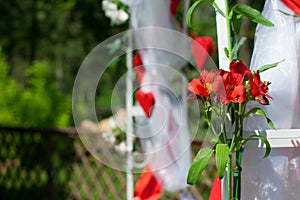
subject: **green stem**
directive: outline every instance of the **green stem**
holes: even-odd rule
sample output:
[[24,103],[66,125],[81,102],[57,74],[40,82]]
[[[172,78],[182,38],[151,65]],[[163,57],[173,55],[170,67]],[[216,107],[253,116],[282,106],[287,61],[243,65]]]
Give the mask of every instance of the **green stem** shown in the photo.
[[240,199],[241,189],[241,170],[242,154],[242,150],[238,150],[236,156],[237,154],[236,162],[236,166],[233,173],[234,173],[234,198],[236,199]]
[[231,200],[232,198],[232,191],[231,193],[232,189],[231,191],[232,184],[232,180],[231,165],[232,165],[231,162],[231,155],[229,155],[227,166],[227,185],[228,189],[227,187],[228,196],[228,200]]
[[225,144],[227,143],[226,128],[225,123],[226,113],[226,109],[225,111],[224,106],[222,103],[221,108],[221,120],[222,118],[221,127],[221,133],[223,136],[223,143]]
[[[241,189],[241,171],[242,153],[243,149],[238,149],[236,153],[236,163],[234,171],[234,198],[236,199],[240,199]],[[242,138],[243,136],[243,118],[245,110],[246,104],[240,103],[239,104],[239,109],[238,116],[239,124],[240,124],[238,128],[239,128],[239,133]]]
[[229,61],[230,63],[233,59],[232,45],[231,36],[231,18],[229,12],[229,0],[225,0],[225,10],[226,22],[227,34],[227,38],[228,42],[227,47],[229,53],[228,57],[229,55]]

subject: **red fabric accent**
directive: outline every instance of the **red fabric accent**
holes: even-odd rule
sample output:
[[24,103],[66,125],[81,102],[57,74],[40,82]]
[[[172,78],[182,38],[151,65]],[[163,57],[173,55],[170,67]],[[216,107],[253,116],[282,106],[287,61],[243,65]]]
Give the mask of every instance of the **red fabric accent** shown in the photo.
[[174,16],[176,15],[177,11],[178,8],[181,0],[171,0],[170,7],[171,14]]
[[139,103],[145,113],[148,118],[151,116],[152,109],[154,104],[155,104],[155,101],[153,93],[151,92],[146,93],[141,90],[138,90],[136,93],[136,99]]
[[145,71],[145,69],[143,65],[142,59],[140,54],[138,51],[134,57],[133,61],[133,65],[134,65],[137,78],[139,85],[141,85]]
[[217,176],[214,181],[212,188],[210,192],[209,200],[222,200],[221,184],[221,180],[219,180],[218,176]]
[[147,166],[140,177],[136,184],[134,194],[135,200],[156,200],[160,197],[162,192],[162,188],[158,181],[156,179],[149,166]]
[[283,2],[292,10],[297,14],[300,15],[300,0],[282,0],[282,2]]
[[196,37],[192,42],[192,52],[194,56],[197,66],[199,70],[202,70],[204,67],[205,62],[208,56],[212,54],[213,45],[213,41],[211,37],[207,37]]

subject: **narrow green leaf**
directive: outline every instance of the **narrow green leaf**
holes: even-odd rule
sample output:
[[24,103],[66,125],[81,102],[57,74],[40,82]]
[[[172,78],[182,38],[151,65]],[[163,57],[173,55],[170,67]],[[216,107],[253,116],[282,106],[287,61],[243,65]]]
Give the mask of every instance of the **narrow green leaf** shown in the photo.
[[270,128],[275,129],[276,129],[271,119],[267,117],[266,113],[260,108],[256,107],[252,108],[244,115],[245,119],[247,117],[251,114],[255,114],[260,115],[266,118],[268,124]]
[[224,17],[227,17],[225,15],[215,2],[214,0],[208,0],[210,4],[214,7],[216,11]]
[[254,22],[259,23],[266,26],[273,27],[274,25],[274,24],[263,16],[258,10],[254,9],[251,7],[247,5],[243,4],[237,4],[233,7],[233,11],[240,15],[241,15],[248,18],[250,20]]
[[194,2],[190,8],[188,9],[187,16],[187,24],[190,28],[192,25],[192,20],[191,22],[192,14],[193,12],[198,5],[200,3],[204,1],[206,1],[212,5],[218,13],[219,13],[223,16],[225,17],[225,15],[215,2],[214,0],[199,0],[195,2]]
[[229,57],[229,51],[225,46],[224,51],[224,52],[227,58]]
[[200,2],[204,1],[203,0],[199,0],[199,1],[194,2],[192,6],[188,9],[187,16],[187,24],[190,28],[192,24],[191,22],[192,14],[194,10]]
[[258,70],[260,71],[258,72],[263,72],[275,67],[279,64],[285,61],[286,60],[281,60],[281,61],[274,63],[261,66]]
[[209,160],[214,152],[214,150],[209,148],[202,148],[197,154],[191,164],[191,166],[188,173],[187,183],[193,185],[197,180],[207,165]]
[[272,120],[268,118],[266,114],[263,110],[259,108],[254,114],[260,115],[265,117],[270,128],[271,127],[273,129],[275,129],[275,127],[272,121],[270,121]]
[[242,37],[239,39],[235,39],[238,41],[236,41],[232,51],[233,51],[233,55],[236,55],[237,56],[240,49],[242,47],[246,40],[246,37]]
[[300,15],[294,14],[290,14],[281,10],[276,10],[287,16],[296,17],[300,17]]
[[249,117],[250,114],[255,114],[256,112],[259,108],[255,107],[253,108],[251,108],[244,116],[245,118]]
[[233,151],[234,152],[239,151],[242,147],[244,145],[243,141],[245,140],[238,140],[238,141],[235,145]]
[[216,147],[216,165],[219,178],[222,179],[224,176],[225,171],[227,163],[228,163],[229,155],[229,148],[227,144],[217,144]]
[[265,158],[269,155],[271,151],[271,147],[269,141],[267,140],[268,139],[260,135],[252,135],[250,136],[244,140],[243,141],[243,145],[250,140],[254,139],[258,139],[262,141],[266,146],[266,150],[264,156],[260,158]]

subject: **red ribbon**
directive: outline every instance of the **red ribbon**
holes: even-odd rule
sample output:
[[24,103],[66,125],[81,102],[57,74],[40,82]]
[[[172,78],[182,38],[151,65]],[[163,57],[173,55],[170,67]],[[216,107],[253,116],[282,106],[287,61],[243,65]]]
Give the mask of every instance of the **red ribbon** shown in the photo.
[[134,194],[135,200],[158,200],[161,195],[162,190],[162,186],[160,184],[156,179],[154,175],[151,171],[150,166],[146,167],[136,184]]
[[297,14],[300,15],[300,0],[282,0],[282,2],[283,2],[292,10]]
[[221,184],[222,186],[221,180],[219,180],[218,176],[217,176],[214,181],[212,188],[210,192],[209,200],[222,200],[222,193]]

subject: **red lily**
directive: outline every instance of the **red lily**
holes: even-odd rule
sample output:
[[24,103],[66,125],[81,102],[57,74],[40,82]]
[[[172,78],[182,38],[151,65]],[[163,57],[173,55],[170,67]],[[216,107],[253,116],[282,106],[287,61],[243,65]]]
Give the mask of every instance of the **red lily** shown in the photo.
[[247,72],[248,71],[250,71],[247,67],[242,61],[243,60],[240,60],[236,61],[232,61],[230,64],[230,72],[235,73],[236,73],[240,74],[244,76]]
[[219,96],[221,104],[222,103],[227,104],[231,102],[238,103],[247,101],[246,100],[246,88],[241,84],[243,84],[244,76],[238,73],[234,73],[225,71],[223,70],[219,70],[220,77],[217,77],[215,82],[213,86],[215,93]]
[[272,99],[272,97],[271,96],[267,94],[269,90],[268,86],[271,84],[271,83],[267,81],[263,82],[260,80],[260,76],[259,71],[257,71],[254,73],[254,77],[253,77],[251,72],[247,72],[247,75],[249,79],[250,85],[250,93],[255,100],[261,104],[265,105],[269,105],[269,101],[268,98]]
[[188,84],[188,87],[189,91],[196,95],[203,96],[206,98],[210,95],[211,91],[211,86],[214,80],[216,73],[215,69],[209,72],[208,72],[205,70],[203,70],[200,75],[199,79],[195,78]]

